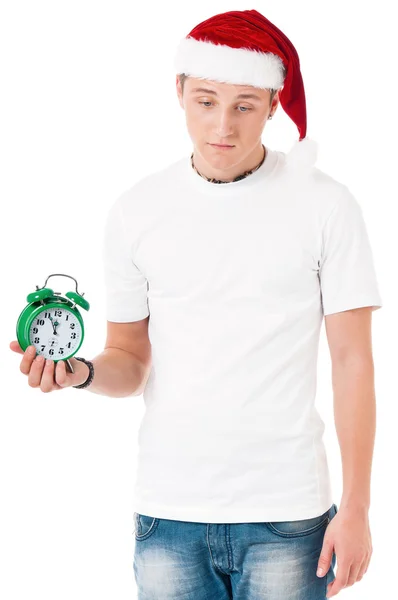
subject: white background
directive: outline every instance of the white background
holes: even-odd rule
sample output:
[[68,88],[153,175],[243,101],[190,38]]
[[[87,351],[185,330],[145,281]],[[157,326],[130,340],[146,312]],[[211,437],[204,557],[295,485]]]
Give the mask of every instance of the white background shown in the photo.
[[[85,314],[86,336],[79,355],[91,359],[104,349],[106,322],[100,252],[105,215],[116,197],[142,177],[193,151],[182,110],[177,100],[173,62],[176,45],[198,23],[220,12],[254,8],[265,15],[291,39],[299,54],[307,99],[308,135],[319,143],[318,167],[349,186],[361,204],[366,219],[384,306],[373,315],[373,342],[378,410],[370,514],[374,552],[369,569],[362,581],[342,592],[346,598],[375,599],[384,585],[388,597],[396,588],[396,498],[392,491],[397,475],[397,386],[396,382],[397,290],[397,237],[396,68],[395,22],[392,2],[303,1],[265,2],[136,3],[128,0],[97,1],[15,1],[1,4],[0,18],[1,94],[1,300],[0,531],[0,596],[6,600],[26,600],[36,596],[43,600],[125,600],[137,597],[133,571],[133,489],[137,451],[137,433],[144,410],[143,396],[115,399],[69,388],[49,395],[28,386],[27,377],[18,370],[22,356],[9,349],[19,314],[26,305],[26,297],[52,273],[66,273],[76,278],[92,308]],[[334,428],[329,355],[323,328],[320,345],[317,407],[326,424],[325,438],[335,501],[339,506],[342,488],[339,446]],[[286,152],[299,136],[296,127],[279,105],[274,119],[266,124],[262,142]],[[73,280],[56,276],[47,285],[62,293],[75,289]]]

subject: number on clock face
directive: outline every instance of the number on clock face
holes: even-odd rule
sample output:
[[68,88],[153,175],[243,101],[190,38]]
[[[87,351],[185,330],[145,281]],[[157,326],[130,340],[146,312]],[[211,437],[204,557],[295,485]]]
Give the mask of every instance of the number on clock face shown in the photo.
[[30,343],[36,347],[36,352],[48,359],[55,360],[60,360],[71,355],[80,342],[81,334],[81,326],[79,321],[76,316],[64,308],[53,308],[45,309],[34,318],[30,327],[29,334]]

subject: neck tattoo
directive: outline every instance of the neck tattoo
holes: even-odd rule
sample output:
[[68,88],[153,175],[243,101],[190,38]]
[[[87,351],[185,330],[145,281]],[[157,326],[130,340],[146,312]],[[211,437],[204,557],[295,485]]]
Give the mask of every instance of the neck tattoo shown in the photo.
[[[256,167],[251,170],[246,171],[242,174],[236,177],[231,181],[238,181],[244,178],[258,170],[264,162],[267,155],[266,149],[262,143],[262,146],[264,151],[264,155],[260,163]],[[191,161],[191,165],[198,175],[210,182],[220,184],[225,183],[229,183],[231,182],[219,180],[214,178],[209,178],[201,174],[197,169],[194,164],[193,159],[193,152],[190,157]]]

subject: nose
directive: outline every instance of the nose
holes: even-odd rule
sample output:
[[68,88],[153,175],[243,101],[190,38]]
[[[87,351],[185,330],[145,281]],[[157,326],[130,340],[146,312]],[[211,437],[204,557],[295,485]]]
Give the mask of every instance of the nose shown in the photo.
[[233,135],[234,128],[233,117],[227,110],[223,111],[221,110],[216,117],[215,134],[217,137],[216,139],[224,140],[226,143],[230,143],[227,139]]

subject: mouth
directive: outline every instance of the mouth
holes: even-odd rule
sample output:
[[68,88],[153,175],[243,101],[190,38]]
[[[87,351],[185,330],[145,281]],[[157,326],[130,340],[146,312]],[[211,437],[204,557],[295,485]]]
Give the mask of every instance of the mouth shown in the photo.
[[220,148],[230,148],[235,147],[231,145],[221,144],[209,144],[213,146],[213,147]]

